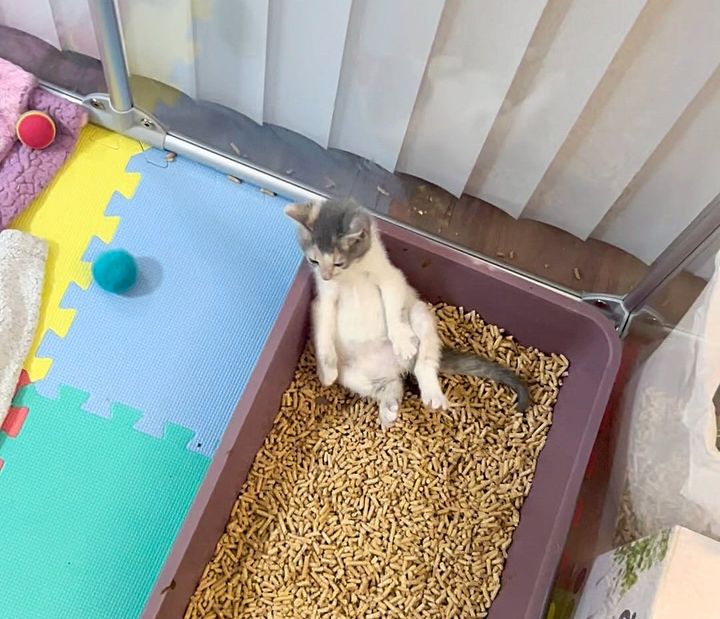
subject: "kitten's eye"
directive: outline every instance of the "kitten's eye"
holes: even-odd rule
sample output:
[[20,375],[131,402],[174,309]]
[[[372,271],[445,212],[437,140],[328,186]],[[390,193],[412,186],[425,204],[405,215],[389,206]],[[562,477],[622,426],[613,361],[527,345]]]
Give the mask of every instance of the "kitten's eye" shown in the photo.
[[317,265],[318,263],[318,261],[314,259],[310,258],[308,258],[308,261],[312,264]]
[[345,264],[344,262],[340,262],[338,263],[334,263],[334,267],[342,268]]

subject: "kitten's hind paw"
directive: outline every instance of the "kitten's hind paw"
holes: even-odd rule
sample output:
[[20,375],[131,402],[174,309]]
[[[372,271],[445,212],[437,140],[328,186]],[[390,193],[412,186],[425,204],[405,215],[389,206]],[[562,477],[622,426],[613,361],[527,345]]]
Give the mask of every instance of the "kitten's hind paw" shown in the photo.
[[392,404],[380,404],[379,411],[379,422],[383,429],[389,429],[397,419],[399,410],[399,403],[394,403]]
[[449,406],[449,403],[445,395],[440,391],[434,391],[430,392],[422,392],[421,397],[424,405],[434,410],[447,410]]
[[335,383],[338,377],[338,371],[336,362],[333,364],[319,360],[317,367],[318,376],[322,385],[326,387],[330,386]]

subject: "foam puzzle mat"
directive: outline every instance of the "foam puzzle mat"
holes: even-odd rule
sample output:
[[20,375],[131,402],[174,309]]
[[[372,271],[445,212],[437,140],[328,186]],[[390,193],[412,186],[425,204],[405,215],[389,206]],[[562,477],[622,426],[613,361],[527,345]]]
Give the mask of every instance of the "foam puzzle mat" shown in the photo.
[[[90,394],[85,409],[100,415],[108,415],[112,402],[121,402],[144,412],[136,428],[159,437],[166,422],[175,422],[197,433],[189,447],[211,456],[220,439],[293,280],[299,261],[292,223],[283,215],[284,200],[264,195],[255,186],[230,183],[224,175],[183,158],[158,166],[155,152],[134,156],[127,169],[141,174],[142,180],[131,200],[114,195],[105,214],[122,217],[110,248],[123,248],[138,258],[141,277],[139,285],[127,296],[110,295],[92,283],[87,291],[71,283],[60,306],[77,310],[72,330],[62,339],[51,332],[46,334],[37,354],[54,360],[47,377],[36,386],[41,394],[52,399],[61,383],[81,387]],[[84,259],[91,261],[108,246],[98,239],[91,244]]]
[[53,181],[12,226],[48,240],[49,252],[41,314],[35,339],[25,366],[31,381],[40,380],[46,375],[51,363],[50,359],[36,357],[36,351],[43,336],[49,329],[62,338],[67,334],[75,313],[73,309],[60,309],[60,302],[69,284],[74,283],[86,289],[92,280],[89,268],[81,259],[92,237],[96,236],[109,243],[120,220],[116,217],[108,217],[103,213],[113,193],[129,198],[135,190],[140,178],[138,174],[124,172],[130,157],[144,151],[139,143],[89,124],[82,131],[75,151]]
[[170,425],[161,440],[132,429],[141,413],[119,404],[113,407],[111,420],[90,415],[81,408],[88,395],[72,388],[61,387],[57,400],[43,399],[31,386],[22,392],[18,402],[30,411],[19,436],[2,444],[7,463],[0,475],[0,517],[2,537],[0,556],[0,615],[7,619],[126,619],[138,617],[209,464],[208,458],[185,449],[192,432]]
[[[163,152],[145,149],[137,142],[89,125],[83,132],[77,149],[59,175],[14,226],[50,240],[50,255],[38,334],[25,366],[31,384],[20,392],[14,405],[25,412],[11,429],[0,433],[0,519],[3,542],[0,558],[0,615],[9,619],[129,618],[138,617],[279,311],[299,264],[292,224],[282,215],[283,199],[262,194],[256,186],[232,184],[221,174],[181,158],[168,162]],[[141,275],[132,292],[120,297],[106,293],[91,281],[90,262],[100,251],[122,247],[137,256]]]

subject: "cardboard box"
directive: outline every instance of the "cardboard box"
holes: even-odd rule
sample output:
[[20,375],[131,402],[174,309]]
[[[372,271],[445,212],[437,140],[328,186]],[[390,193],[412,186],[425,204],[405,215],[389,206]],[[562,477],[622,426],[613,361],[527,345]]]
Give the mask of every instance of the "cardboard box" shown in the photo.
[[673,528],[626,545],[599,556],[594,562],[574,614],[574,619],[712,619],[720,618],[720,543],[682,527]]

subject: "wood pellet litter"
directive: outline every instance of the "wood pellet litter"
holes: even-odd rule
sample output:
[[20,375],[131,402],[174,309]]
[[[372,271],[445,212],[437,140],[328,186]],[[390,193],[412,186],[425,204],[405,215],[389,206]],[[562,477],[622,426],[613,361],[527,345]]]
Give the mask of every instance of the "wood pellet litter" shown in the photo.
[[[625,410],[624,414],[631,415],[627,435],[619,437],[624,445],[624,477],[614,541],[619,545],[634,541],[679,523],[700,523],[708,521],[702,506],[693,501],[682,498],[683,488],[690,473],[688,464],[689,452],[686,422],[678,412],[678,400],[676,395],[667,391],[662,385],[645,384],[639,382],[632,385],[633,398],[625,402],[625,406],[632,406],[632,410]],[[613,488],[617,480],[610,480]]]
[[613,543],[614,546],[621,546],[637,540],[643,537],[640,525],[632,507],[630,492],[626,484],[621,495],[620,506],[618,513]]
[[400,618],[414,617],[483,618],[500,587],[501,573],[523,501],[530,489],[536,463],[551,424],[551,414],[568,362],[566,358],[519,346],[497,326],[485,324],[475,313],[445,305],[435,307],[441,339],[459,350],[474,350],[519,370],[528,382],[534,403],[523,415],[512,409],[514,393],[491,382],[456,376],[442,379],[452,406],[449,411],[427,411],[412,388],[408,390],[397,423],[385,433],[377,423],[377,407],[336,386],[324,389],[318,382],[311,347],[305,350],[272,429],[255,459],[220,541],[185,614],[186,619],[297,617]]

